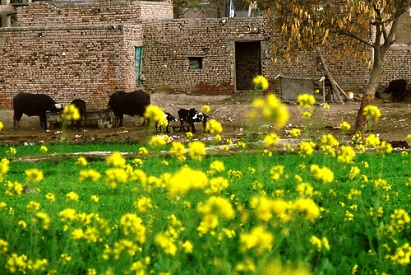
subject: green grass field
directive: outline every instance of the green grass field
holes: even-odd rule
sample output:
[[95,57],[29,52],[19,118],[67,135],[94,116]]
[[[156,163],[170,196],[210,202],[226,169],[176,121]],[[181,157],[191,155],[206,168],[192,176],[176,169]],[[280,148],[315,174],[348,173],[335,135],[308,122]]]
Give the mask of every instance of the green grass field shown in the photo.
[[[214,140],[210,145],[195,141],[183,143],[177,141],[169,142],[163,137],[155,136],[146,144],[55,144],[47,146],[36,145],[11,148],[3,145],[0,150],[5,156],[0,163],[0,274],[271,274],[410,274],[411,240],[410,216],[411,156],[408,151],[392,152],[391,146],[372,134],[362,137],[356,135],[349,141],[338,142],[332,135],[324,135],[314,140],[300,139],[298,143],[281,142],[274,132],[268,133],[260,143],[221,141],[222,126],[216,121],[210,121],[207,127]],[[284,127],[288,117],[284,107],[275,96],[268,96],[267,100],[259,99],[253,102],[250,120],[261,115],[273,123],[273,129]],[[304,119],[309,121],[313,112],[314,96],[303,95],[299,101]],[[380,111],[371,105],[363,112],[369,121],[378,119]],[[292,136],[310,137],[308,128],[290,130]],[[341,124],[342,131],[350,129],[348,124]],[[155,109],[151,109],[159,117],[165,117]],[[87,153],[97,151],[106,153],[101,155]],[[212,145],[214,150],[206,150]]]
[[[8,166],[9,171],[3,175],[0,200],[0,271],[21,274],[147,274],[273,274],[277,270],[282,274],[331,274],[368,273],[409,274],[409,197],[411,185],[410,156],[406,153],[378,154],[374,152],[357,154],[351,163],[340,163],[337,158],[320,152],[302,156],[298,152],[265,156],[260,153],[247,153],[247,149],[237,149],[233,155],[223,153],[204,157],[201,161],[188,159],[184,161],[156,151],[135,159],[126,159],[117,154],[102,160],[88,160],[85,166],[80,165],[77,156],[65,157],[54,156],[51,161],[26,162],[17,160],[26,156],[54,154],[66,155],[70,147],[53,145],[45,152],[40,152],[40,146],[18,147]],[[115,145],[77,146],[76,151],[109,151],[115,149]],[[90,177],[82,181],[80,172],[91,169],[102,176],[94,182]],[[19,186],[29,188],[29,193],[19,193]],[[120,148],[132,152],[133,145]],[[41,170],[44,178],[35,183]],[[32,171],[31,176],[26,175],[26,171]]]

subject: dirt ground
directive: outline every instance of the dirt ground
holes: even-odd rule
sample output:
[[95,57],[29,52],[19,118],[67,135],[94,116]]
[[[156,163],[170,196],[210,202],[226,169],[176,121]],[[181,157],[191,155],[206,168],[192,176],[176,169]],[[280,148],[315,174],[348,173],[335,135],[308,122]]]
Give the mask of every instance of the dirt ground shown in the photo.
[[[179,109],[195,107],[199,111],[204,104],[208,104],[211,108],[210,117],[220,121],[223,127],[222,139],[233,139],[238,140],[244,138],[248,129],[252,129],[254,139],[273,131],[267,124],[258,122],[249,122],[246,116],[250,108],[251,96],[242,94],[210,96],[199,96],[195,95],[152,93],[151,102],[176,116]],[[87,126],[79,131],[69,127],[64,135],[64,139],[69,143],[96,142],[146,142],[151,133],[155,132],[154,126],[146,127],[142,126],[139,117],[126,116],[124,118],[124,127],[118,128],[110,127],[99,128],[95,126]],[[13,112],[11,108],[0,110],[0,121],[3,122],[4,127],[0,134],[0,143],[12,146],[41,143],[48,144],[58,142],[63,137],[60,129],[56,128],[46,131],[41,130],[38,117],[28,117],[24,114],[21,121],[21,128],[13,131]],[[394,143],[405,140],[408,134],[411,134],[411,103],[392,103],[377,99],[374,104],[380,108],[382,116],[373,128],[373,132],[379,135],[381,139]],[[356,115],[360,104],[359,100],[342,104],[330,103],[330,109],[325,109],[320,105],[316,106],[315,112],[309,126],[311,130],[310,135],[319,137],[324,133],[331,133],[337,137],[341,137],[342,133],[338,128],[341,122],[345,121],[354,126]],[[303,128],[302,121],[298,105],[294,103],[287,104],[290,114],[290,119],[286,128],[277,132],[282,138],[287,138],[288,130],[292,128]],[[206,140],[210,138],[209,134],[203,133],[201,125],[196,125],[198,130],[194,137],[195,139]],[[169,134],[173,140],[186,140],[184,131],[177,130]],[[349,131],[348,136],[354,134]]]

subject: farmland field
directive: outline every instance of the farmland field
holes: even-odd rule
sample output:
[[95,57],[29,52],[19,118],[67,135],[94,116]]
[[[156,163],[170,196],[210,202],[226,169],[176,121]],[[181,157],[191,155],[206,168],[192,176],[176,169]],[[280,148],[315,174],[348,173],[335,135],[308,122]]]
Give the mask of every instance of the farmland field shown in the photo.
[[[178,132],[169,138],[153,135],[152,129],[137,129],[139,135],[120,139],[121,134],[104,139],[100,135],[128,129],[97,129],[96,139],[70,143],[70,135],[79,134],[72,130],[52,134],[54,138],[41,142],[35,139],[52,133],[28,134],[31,130],[11,131],[6,125],[0,133],[4,137],[14,135],[14,143],[3,142],[0,152],[3,156],[0,163],[0,273],[31,274],[410,274],[410,220],[411,156],[407,150],[392,151],[392,145],[384,140],[385,130],[378,123],[398,121],[398,116],[384,118],[385,112],[372,128],[381,135],[369,133],[362,138],[350,135],[346,125],[341,126],[346,114],[353,115],[351,110],[336,119],[327,110],[320,106],[303,109],[288,105],[290,116],[286,130],[275,131],[260,120],[256,123],[232,115],[228,121],[223,119],[224,99],[217,105],[210,104],[212,117],[220,121],[223,128],[221,135],[200,133],[193,136]],[[391,140],[402,140],[407,145],[407,133],[404,129]],[[278,123],[282,123],[279,110],[272,118]],[[21,143],[19,133],[25,133],[25,138],[37,136]],[[244,109],[236,108],[247,113],[251,108],[244,103]]]

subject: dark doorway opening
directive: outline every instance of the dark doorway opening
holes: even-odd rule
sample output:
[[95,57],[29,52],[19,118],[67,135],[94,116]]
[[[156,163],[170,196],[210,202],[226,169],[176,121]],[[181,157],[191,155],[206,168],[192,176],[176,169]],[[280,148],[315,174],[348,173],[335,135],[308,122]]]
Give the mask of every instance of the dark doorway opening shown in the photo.
[[235,44],[235,53],[236,75],[236,90],[253,90],[254,87],[252,81],[253,78],[258,75],[261,75],[261,45],[260,41],[251,41],[240,42],[236,41]]

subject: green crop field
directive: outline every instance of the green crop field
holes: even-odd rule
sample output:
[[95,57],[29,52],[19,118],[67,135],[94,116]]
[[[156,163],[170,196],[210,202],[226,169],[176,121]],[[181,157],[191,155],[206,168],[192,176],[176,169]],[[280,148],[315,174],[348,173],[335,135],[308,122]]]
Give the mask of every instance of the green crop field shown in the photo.
[[[268,133],[260,143],[243,141],[225,141],[221,139],[221,125],[213,120],[207,127],[215,139],[209,144],[193,140],[184,143],[177,141],[169,142],[164,136],[155,136],[146,144],[61,144],[14,147],[0,146],[0,152],[5,156],[0,163],[0,274],[7,274],[410,274],[411,238],[410,218],[411,170],[411,156],[407,151],[393,152],[391,146],[372,134],[362,137],[356,134],[352,139],[340,143],[330,134],[319,137],[315,142],[303,138],[291,144],[279,139],[275,132]],[[282,127],[286,121],[281,103],[270,96],[266,101],[260,99],[252,104],[258,111],[251,112],[250,119],[261,113],[272,120],[274,126]],[[305,119],[310,119],[310,97],[299,99]],[[366,114],[368,120],[378,119],[378,109],[370,107]],[[295,129],[290,132],[296,139],[305,129]],[[349,129],[348,124],[342,124],[342,128]]]

